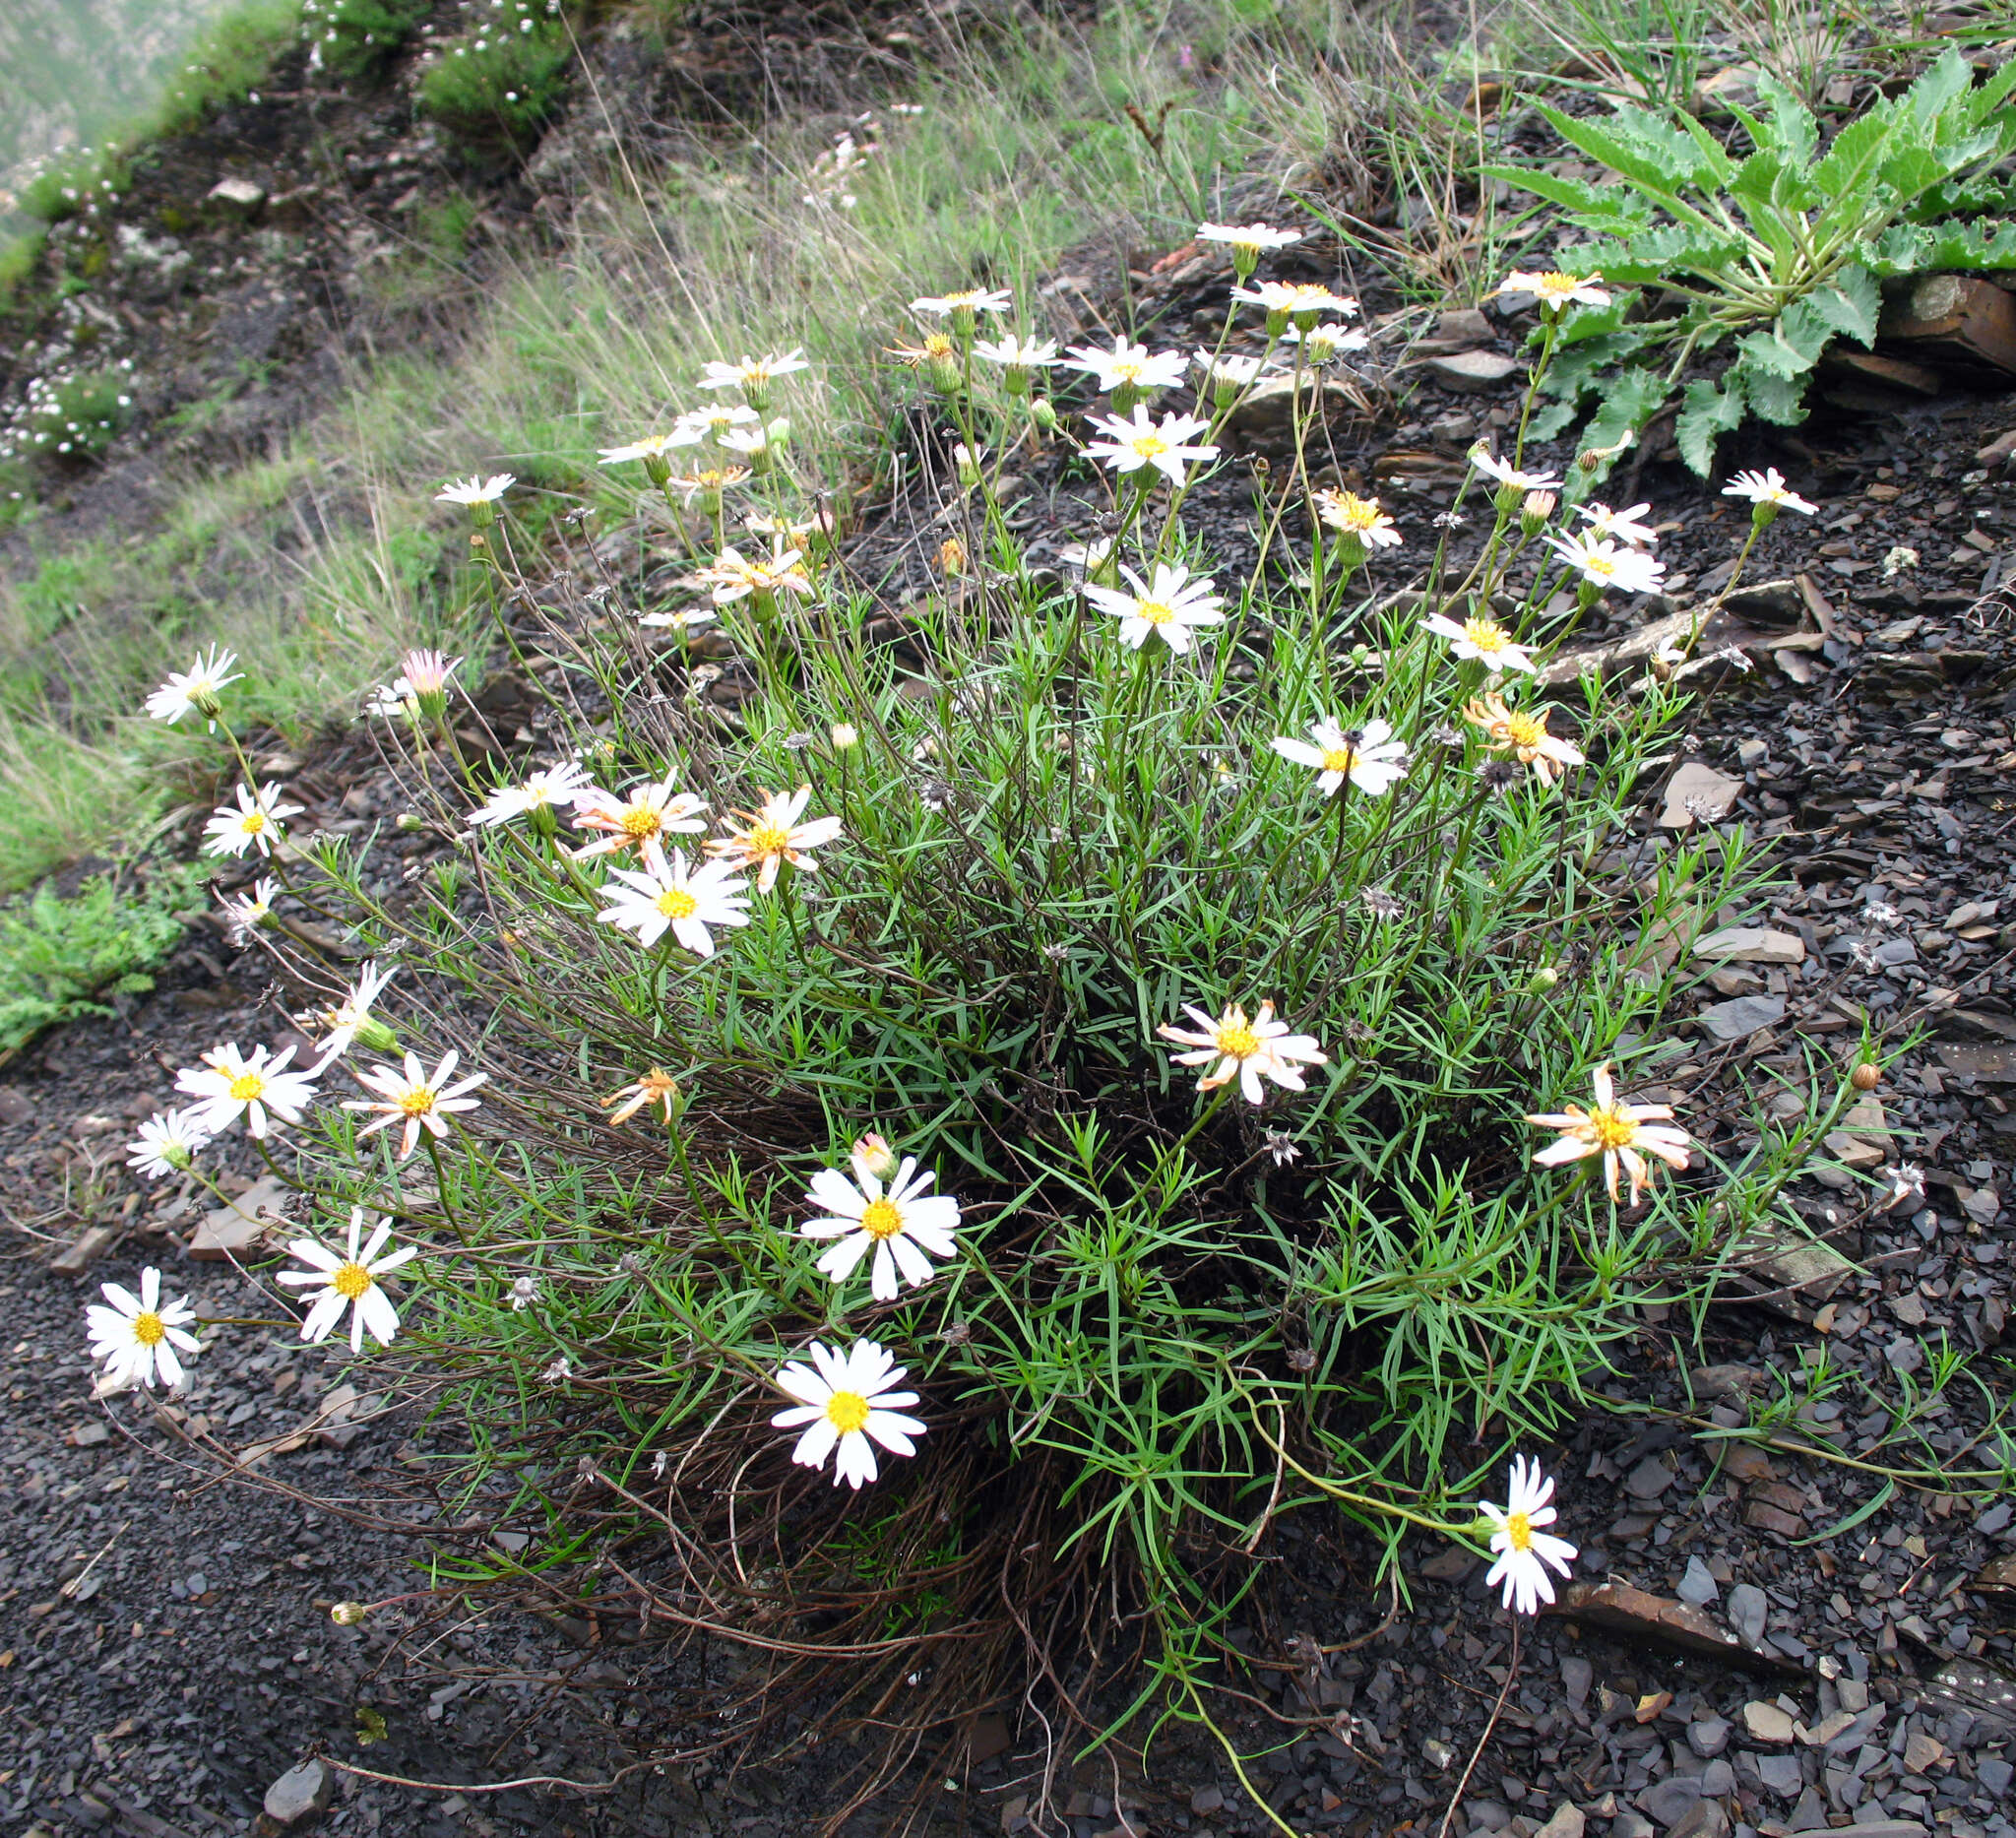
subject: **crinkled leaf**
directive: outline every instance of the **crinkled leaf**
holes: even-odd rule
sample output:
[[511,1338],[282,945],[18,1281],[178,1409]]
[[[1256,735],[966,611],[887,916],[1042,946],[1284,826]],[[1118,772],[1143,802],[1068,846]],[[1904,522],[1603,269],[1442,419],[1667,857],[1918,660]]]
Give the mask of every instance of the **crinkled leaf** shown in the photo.
[[1665,338],[1666,328],[1647,322],[1633,322],[1628,318],[1641,296],[1637,289],[1626,288],[1613,293],[1610,305],[1603,308],[1582,307],[1564,319],[1557,342],[1563,348],[1602,339],[1610,341],[1609,349],[1619,355],[1642,349],[1647,344]]
[[1536,412],[1529,425],[1528,431],[1530,439],[1544,442],[1554,438],[1567,427],[1579,412],[1579,401],[1563,398],[1549,402]]
[[1798,303],[1816,316],[1832,333],[1852,339],[1865,348],[1873,345],[1882,302],[1874,278],[1860,264],[1852,264],[1838,273],[1834,281]]
[[1742,388],[1752,411],[1763,419],[1781,425],[1796,425],[1805,418],[1804,396],[1810,377],[1810,371],[1788,378],[1744,368],[1740,378]]
[[1802,168],[1810,163],[1818,142],[1818,124],[1810,109],[1801,98],[1769,70],[1759,71],[1755,93],[1769,110],[1770,138],[1768,144],[1782,152],[1791,165]]
[[1743,419],[1745,398],[1739,380],[1732,379],[1732,386],[1727,389],[1704,377],[1688,384],[1683,393],[1682,409],[1675,421],[1675,441],[1684,464],[1698,476],[1708,477],[1713,470],[1716,444],[1721,435],[1733,431]]
[[1894,127],[1891,105],[1878,104],[1842,131],[1810,172],[1814,190],[1829,202],[1828,217],[1845,218],[1860,217],[1873,187],[1873,174],[1883,156]]
[[1684,178],[1654,150],[1642,148],[1608,124],[1571,116],[1542,103],[1539,110],[1567,142],[1641,186],[1648,194],[1661,199],[1674,199]]
[[1974,73],[1971,65],[1956,47],[1949,45],[1939,58],[1921,75],[1897,101],[1898,112],[1928,130],[1956,99],[1965,96],[1973,86]]
[[[1769,329],[1751,332],[1736,341],[1736,349],[1744,366],[1753,371],[1789,379],[1810,370],[1826,338],[1823,328],[1817,341],[1810,341],[1808,323],[1792,308]],[[1786,338],[1788,318],[1792,320],[1791,330],[1800,338],[1796,345]]]
[[1659,285],[1678,275],[1716,276],[1742,258],[1746,247],[1738,237],[1721,235],[1689,224],[1668,224],[1622,239],[1606,238],[1577,246],[1574,253],[1588,265],[1582,272],[1600,272],[1608,281],[1621,285]]
[[1580,450],[1600,449],[1616,445],[1628,434],[1640,433],[1666,404],[1670,394],[1663,374],[1654,368],[1632,367],[1621,370],[1605,390],[1599,408],[1577,439]]
[[1880,236],[1857,249],[1859,261],[1878,279],[1928,271],[1979,269],[1995,270],[2016,269],[2016,222],[1979,220],[1971,222],[1893,225]]
[[2010,60],[1984,82],[1970,89],[1965,99],[1964,114],[1969,124],[1975,126],[1997,124],[2012,138],[2016,138],[2016,119],[2002,110],[2002,105],[2016,90],[2016,60]]
[[1649,221],[1649,208],[1639,194],[1627,187],[1612,186],[1601,188],[1579,179],[1514,165],[1495,165],[1483,167],[1484,176],[1498,179],[1564,208],[1577,226],[1627,234]]

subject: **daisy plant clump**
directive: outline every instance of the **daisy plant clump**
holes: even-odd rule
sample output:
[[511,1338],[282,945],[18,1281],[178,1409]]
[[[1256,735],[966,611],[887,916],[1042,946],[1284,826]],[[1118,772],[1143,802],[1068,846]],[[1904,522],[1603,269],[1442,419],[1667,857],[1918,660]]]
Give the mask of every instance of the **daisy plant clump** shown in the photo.
[[[518,570],[504,485],[462,485],[541,709],[478,759],[432,714],[373,728],[436,863],[388,877],[364,839],[319,836],[289,856],[296,897],[347,923],[359,964],[337,979],[282,926],[248,934],[304,987],[323,1056],[309,1074],[223,1046],[181,1080],[193,1108],[135,1146],[149,1169],[274,1116],[322,1216],[354,1219],[345,1249],[303,1237],[283,1283],[308,1291],[304,1332],[397,1345],[477,1430],[460,1484],[507,1493],[560,1553],[623,1548],[624,1600],[764,1651],[765,1706],[816,1687],[830,1727],[876,1724],[854,1784],[876,1777],[889,1719],[921,1734],[994,1691],[1032,1689],[1067,1725],[1092,1698],[1052,1696],[1044,1669],[1118,1605],[1149,1644],[1176,1714],[1200,1716],[1224,1600],[1255,1576],[1287,1514],[1344,1513],[1390,1544],[1407,1524],[1492,1546],[1522,1610],[1562,1558],[1524,1468],[1497,1516],[1469,1506],[1502,1447],[1542,1443],[1637,1314],[1771,1204],[1763,1178],[1730,1184],[1671,1094],[1647,1097],[1676,978],[1640,947],[1683,895],[1706,912],[1748,899],[1760,874],[1739,833],[1652,831],[1640,784],[1685,698],[1667,672],[1616,685],[1552,667],[1588,611],[1658,580],[1648,505],[1569,516],[1529,455],[1480,449],[1455,501],[1416,514],[1319,483],[1323,367],[1343,360],[1355,302],[1338,286],[1271,278],[1294,226],[1206,226],[1230,257],[1221,335],[1200,353],[1120,339],[1068,353],[1008,286],[918,287],[891,312],[891,420],[923,439],[892,527],[851,536],[820,464],[778,430],[780,398],[824,386],[798,352],[698,361],[659,430],[612,428],[603,457],[654,533],[673,517],[693,564],[629,580],[555,523],[555,566]],[[1292,453],[1260,477],[1229,468],[1228,420],[1260,378],[1287,379]],[[1084,519],[1043,549],[1004,497],[1009,456]],[[668,480],[751,451],[746,505],[688,506]],[[488,661],[473,652],[432,688],[478,709]],[[1201,532],[1248,514],[1248,564],[1235,574]],[[901,603],[885,569],[919,558]]]

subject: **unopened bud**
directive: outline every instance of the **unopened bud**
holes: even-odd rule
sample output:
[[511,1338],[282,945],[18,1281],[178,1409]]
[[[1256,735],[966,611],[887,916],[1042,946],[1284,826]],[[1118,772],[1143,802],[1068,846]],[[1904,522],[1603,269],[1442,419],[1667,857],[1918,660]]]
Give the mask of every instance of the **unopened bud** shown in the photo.
[[1031,399],[1029,410],[1031,421],[1040,430],[1047,433],[1055,431],[1059,423],[1057,414],[1051,402],[1047,398],[1038,397]]
[[979,485],[982,476],[979,458],[964,443],[954,446],[953,455],[958,481],[963,488],[972,489]]
[[331,1619],[336,1625],[348,1626],[360,1624],[366,1619],[370,1612],[368,1605],[355,1601],[344,1601],[334,1604],[330,1611]]
[[1550,491],[1537,490],[1527,492],[1522,502],[1520,512],[1522,532],[1529,537],[1537,535],[1551,520],[1558,503],[1556,494]]
[[853,1143],[850,1156],[862,1172],[879,1179],[886,1180],[898,1168],[898,1158],[890,1145],[879,1133],[868,1132]]
[[859,743],[859,732],[853,725],[846,723],[834,724],[830,730],[830,743],[834,751],[839,752],[850,750]]
[[395,829],[402,833],[416,833],[424,827],[423,819],[415,812],[408,811],[399,813],[395,820]]
[[1529,980],[1529,989],[1535,993],[1545,993],[1558,985],[1560,979],[1558,971],[1552,967],[1542,967],[1534,972]]
[[1877,1064],[1865,1061],[1857,1065],[1851,1075],[1851,1083],[1856,1090],[1865,1092],[1874,1090],[1881,1083],[1882,1069]]

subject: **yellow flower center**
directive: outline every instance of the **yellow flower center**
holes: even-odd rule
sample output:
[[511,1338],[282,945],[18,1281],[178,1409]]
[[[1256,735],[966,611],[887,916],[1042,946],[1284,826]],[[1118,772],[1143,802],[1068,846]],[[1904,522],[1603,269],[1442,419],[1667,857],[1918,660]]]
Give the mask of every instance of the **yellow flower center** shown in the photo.
[[159,1344],[165,1338],[165,1328],[159,1313],[153,1310],[142,1310],[133,1318],[133,1336],[141,1346],[152,1348]]
[[861,1220],[862,1229],[873,1240],[882,1241],[899,1235],[904,1227],[900,1209],[888,1198],[879,1198],[866,1205]]
[[1585,573],[1600,576],[1605,579],[1613,579],[1617,570],[1615,560],[1599,552],[1585,551],[1582,562]]
[[1166,602],[1151,601],[1137,602],[1135,616],[1154,626],[1161,626],[1172,622],[1175,616],[1172,607]]
[[1630,1146],[1637,1134],[1637,1125],[1616,1108],[1593,1109],[1589,1114],[1589,1123],[1597,1141],[1606,1151]]
[[667,888],[658,896],[656,903],[657,910],[667,919],[682,919],[693,917],[697,910],[698,903],[696,897],[682,888]]
[[624,835],[634,841],[641,841],[660,834],[662,828],[662,813],[648,807],[632,806],[625,809],[620,818],[620,828]]
[[434,1111],[437,1097],[430,1087],[422,1085],[410,1088],[399,1100],[400,1109],[407,1116],[421,1116]]
[[241,819],[241,828],[245,833],[255,835],[264,830],[267,820],[263,812],[256,810],[245,813]]
[[954,354],[956,349],[951,337],[942,333],[927,334],[923,342],[923,349],[926,355],[933,358],[949,357]]
[[228,1095],[232,1100],[242,1103],[250,1103],[259,1100],[266,1089],[267,1081],[261,1073],[248,1070],[233,1079],[228,1087]]
[[1169,443],[1159,435],[1151,433],[1136,436],[1132,443],[1134,452],[1142,458],[1152,460],[1169,451]]
[[1547,737],[1544,719],[1527,714],[1514,712],[1507,715],[1503,722],[1504,732],[1511,743],[1520,747],[1533,747]]
[[1528,1514],[1521,1512],[1514,1512],[1507,1515],[1505,1527],[1508,1543],[1512,1550],[1523,1553],[1531,1549],[1533,1533]]
[[1140,362],[1132,360],[1125,360],[1112,364],[1110,373],[1120,379],[1127,381],[1138,381],[1144,368]]
[[1469,643],[1480,652],[1495,654],[1505,649],[1510,643],[1507,633],[1493,621],[1469,617],[1464,624],[1464,634]]
[[1335,527],[1354,532],[1367,532],[1377,527],[1383,518],[1377,500],[1368,500],[1348,492],[1341,492],[1332,501],[1330,520]]
[[1235,1059],[1244,1060],[1259,1051],[1262,1044],[1259,1035],[1249,1026],[1239,1023],[1220,1027],[1216,1032],[1216,1044],[1220,1052]]
[[330,1287],[346,1299],[355,1302],[372,1288],[374,1280],[367,1268],[354,1261],[346,1261],[330,1274]]
[[1331,773],[1349,773],[1356,762],[1357,755],[1354,749],[1348,746],[1324,749],[1322,753],[1322,770]]
[[1540,276],[1538,291],[1542,297],[1551,300],[1563,299],[1571,296],[1581,284],[1576,278],[1557,271],[1551,271]]
[[759,823],[747,832],[743,840],[746,849],[751,856],[781,856],[788,850],[790,840],[789,833],[778,825],[767,823]]
[[868,1400],[860,1393],[850,1391],[836,1391],[830,1396],[825,1408],[826,1420],[843,1435],[859,1431],[868,1420],[871,1410]]

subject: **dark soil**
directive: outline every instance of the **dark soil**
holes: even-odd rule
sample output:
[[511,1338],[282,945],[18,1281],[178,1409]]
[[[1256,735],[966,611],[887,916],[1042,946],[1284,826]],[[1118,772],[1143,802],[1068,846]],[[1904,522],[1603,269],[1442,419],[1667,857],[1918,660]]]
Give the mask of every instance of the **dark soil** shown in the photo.
[[[1726,634],[1756,667],[1711,663],[1672,771],[1706,766],[1730,782],[1701,808],[1776,840],[1788,877],[1766,913],[1699,916],[1790,933],[1799,950],[1719,965],[1660,1077],[1690,1128],[1732,1164],[1873,1025],[1899,1057],[1830,1147],[1847,1159],[1922,1170],[1922,1195],[1801,1179],[1796,1204],[1843,1266],[1787,1273],[1783,1244],[1752,1247],[1701,1321],[1657,1299],[1589,1412],[1548,1451],[1582,1582],[1616,1588],[1528,1628],[1513,1680],[1508,1621],[1463,1553],[1413,1549],[1396,1614],[1359,1540],[1312,1519],[1285,1523],[1236,1640],[1254,1664],[1224,1712],[1257,1785],[1292,1828],[1371,1838],[1437,1827],[1502,1688],[1507,1700],[1450,1830],[1527,1838],[1758,1838],[1854,1824],[1885,1838],[2006,1838],[2016,1743],[2016,1519],[1993,1484],[1956,1479],[2016,1460],[1992,1414],[2008,1401],[2016,1013],[2016,681],[2010,471],[1976,458],[2016,421],[2016,400],[1957,390],[1905,408],[1825,406],[1803,429],[1732,442],[1723,466],[1778,465],[1820,514],[1782,517],[1755,553]],[[243,1310],[250,1293],[228,1264],[193,1261],[187,1244],[202,1210],[170,1183],[135,1190],[118,1145],[216,1040],[284,1040],[299,998],[199,924],[149,996],[49,1037],[13,1064],[0,1094],[0,1177],[17,1233],[0,1299],[11,1354],[0,1474],[0,1812],[24,1834],[248,1832],[269,1785],[304,1756],[462,1790],[427,1791],[342,1774],[321,1828],[334,1833],[801,1834],[829,1807],[822,1771],[725,1773],[649,1763],[679,1727],[663,1687],[684,1665],[534,1601],[435,1600],[339,1628],[329,1605],[423,1590],[429,1553],[477,1551],[508,1526],[426,1492],[427,1453],[455,1446],[451,1426],[343,1393],[342,1361],[269,1325],[216,1329],[185,1397],[92,1403],[81,1314],[96,1284],[154,1262],[208,1314]],[[459,184],[391,96],[349,103],[346,145],[377,164],[344,183],[262,170],[269,191],[324,187],[285,312],[201,355],[201,324],[236,324],[210,289],[167,346],[150,414],[216,386],[207,365],[257,343],[281,367],[213,457],[288,422],[341,378],[317,341],[355,325],[340,304],[352,224],[380,223],[410,184]],[[1151,1750],[1146,1772],[1081,1763],[1046,1810],[1034,1803],[1042,1732],[1009,1703],[981,1705],[955,1779],[920,1783],[930,1830],[1221,1837],[1269,1831],[1218,1750],[1178,1735]],[[1361,379],[1362,412],[1335,420],[1339,479],[1383,493],[1418,561],[1466,447],[1512,425],[1514,394],[1447,395],[1408,369]],[[1745,528],[1736,506],[1652,449],[1609,496],[1656,506],[1669,590],[1583,635],[1614,640],[1712,600]],[[356,829],[386,815],[389,789],[369,751],[346,742],[289,775],[320,827]],[[1168,344],[1216,328],[1224,276],[1185,252],[1132,284]],[[188,458],[164,437],[72,491],[66,534],[144,513],[146,473]],[[1059,541],[1089,535],[1070,480],[1031,466],[1032,531]],[[1196,525],[1231,566],[1243,479],[1198,499]],[[215,124],[235,158],[295,111],[274,99]],[[931,578],[870,534],[859,562],[924,592]],[[76,1275],[49,1261],[94,1224],[111,1242]],[[163,160],[184,198],[224,144]],[[851,1821],[861,1835],[903,1829],[903,1795]],[[1970,1375],[1925,1394],[1942,1349],[1971,1357]],[[497,210],[540,209],[515,175],[492,181]],[[236,1139],[226,1185],[247,1188],[264,1171]],[[386,853],[393,875],[435,847],[418,835]],[[247,315],[273,286],[256,262],[241,275]],[[1457,328],[1512,351],[1520,325]],[[1772,1447],[1718,1433],[1768,1419]],[[1910,1466],[1915,1484],[1883,1492],[1882,1465]],[[615,1788],[482,1786],[536,1777]],[[251,233],[217,225],[219,260]],[[1340,279],[1313,248],[1307,278]],[[247,1444],[280,1441],[245,1473]]]

